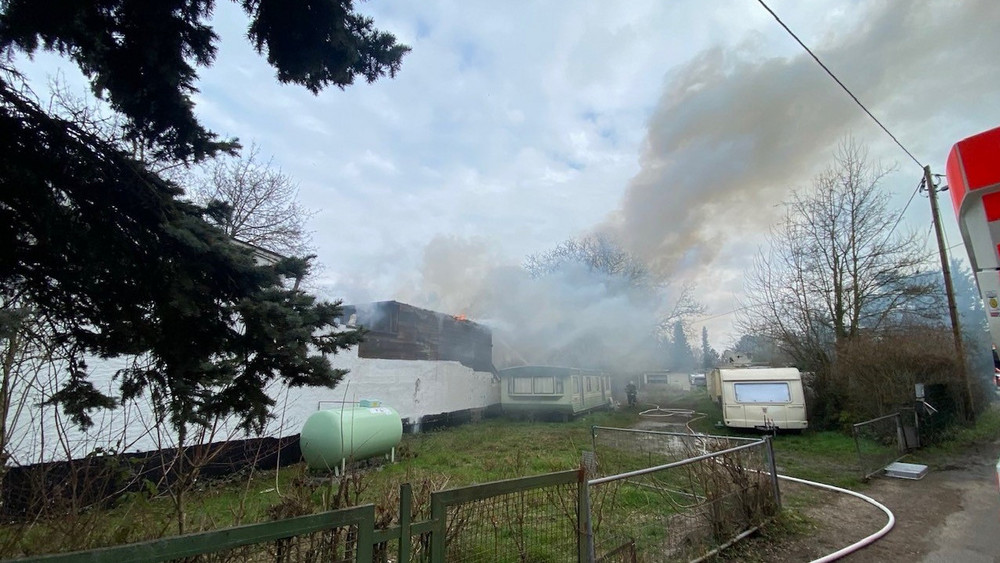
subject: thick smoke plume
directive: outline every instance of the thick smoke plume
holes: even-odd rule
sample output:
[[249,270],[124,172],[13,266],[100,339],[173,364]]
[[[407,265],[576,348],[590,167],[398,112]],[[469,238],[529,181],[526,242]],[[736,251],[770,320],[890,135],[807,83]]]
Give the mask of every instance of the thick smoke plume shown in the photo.
[[[796,56],[761,59],[753,42],[730,48],[714,47],[703,52],[668,76],[666,88],[650,120],[639,172],[630,182],[620,207],[603,228],[615,234],[627,248],[665,272],[674,274],[712,264],[728,243],[766,230],[788,190],[807,185],[809,176],[829,162],[833,146],[846,135],[860,135],[863,142],[875,142],[916,180],[921,170],[900,150],[885,151],[888,139],[812,59],[795,44]],[[870,2],[860,5],[859,25],[812,45],[820,58],[920,158],[942,162],[945,154],[937,154],[934,125],[975,103],[996,102],[1000,72],[1000,35],[990,28],[1000,19],[1000,3],[985,0],[970,2]],[[785,34],[775,23],[774,34]]]

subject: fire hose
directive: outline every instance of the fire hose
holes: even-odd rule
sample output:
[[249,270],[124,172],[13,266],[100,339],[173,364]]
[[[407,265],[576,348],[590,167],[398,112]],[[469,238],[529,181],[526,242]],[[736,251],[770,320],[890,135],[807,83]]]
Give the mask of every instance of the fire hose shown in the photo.
[[[777,478],[783,480],[820,488],[850,495],[869,503],[882,511],[887,517],[888,521],[880,530],[858,541],[839,550],[814,560],[809,563],[825,563],[836,560],[865,547],[873,543],[887,534],[894,527],[895,521],[894,514],[885,506],[872,498],[857,492],[839,487],[784,475],[778,474]],[[690,419],[684,424],[689,433],[693,435],[698,435],[689,425],[695,421],[708,415],[688,409],[665,409],[653,404],[653,408],[640,412],[638,416],[650,418],[669,418],[675,416],[686,416]],[[714,555],[724,546],[720,546],[705,556]],[[750,530],[736,539],[741,539],[754,530]]]
[[836,560],[873,543],[885,535],[894,527],[895,521],[894,515],[887,507],[867,496],[847,489],[779,474],[777,478],[789,481],[825,489],[850,495],[865,501],[878,508],[886,514],[888,521],[882,529],[844,548],[815,560],[810,563],[824,563]]

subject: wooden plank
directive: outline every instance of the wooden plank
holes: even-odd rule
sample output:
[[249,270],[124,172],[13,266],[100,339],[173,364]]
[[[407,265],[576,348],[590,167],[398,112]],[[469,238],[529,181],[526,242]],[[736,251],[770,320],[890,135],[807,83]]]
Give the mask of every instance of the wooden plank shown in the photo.
[[456,361],[475,371],[492,372],[492,335],[488,328],[470,321],[458,319],[449,315],[391,301],[362,306],[344,306],[345,316],[357,312],[359,322],[371,331],[359,346],[358,353],[360,358],[441,361]]

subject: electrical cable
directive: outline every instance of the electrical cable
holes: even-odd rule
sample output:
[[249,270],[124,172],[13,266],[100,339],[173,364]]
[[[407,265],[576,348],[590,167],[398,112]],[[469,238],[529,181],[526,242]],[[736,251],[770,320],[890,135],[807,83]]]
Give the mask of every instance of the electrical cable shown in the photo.
[[893,226],[887,235],[885,240],[888,241],[889,238],[898,226],[909,207],[916,195],[921,189],[925,182],[923,177],[922,177],[902,210],[899,214]]
[[749,308],[751,306],[742,306],[726,312],[713,315],[712,316],[696,318],[691,322],[702,322],[726,316],[730,315],[742,310]]
[[762,7],[769,12],[772,16],[798,43],[815,61],[855,102],[897,145],[902,150],[922,169],[925,168],[920,162],[869,110],[857,97],[813,52],[779,17],[763,0],[758,0]]
[[[885,240],[887,241],[892,234],[897,228],[915,197],[924,185],[924,178],[921,179],[896,219],[893,225],[887,234]],[[751,306],[743,306],[721,313],[715,314],[710,316],[697,318],[692,322],[703,322],[727,316],[748,308]],[[948,248],[951,249],[958,245]]]

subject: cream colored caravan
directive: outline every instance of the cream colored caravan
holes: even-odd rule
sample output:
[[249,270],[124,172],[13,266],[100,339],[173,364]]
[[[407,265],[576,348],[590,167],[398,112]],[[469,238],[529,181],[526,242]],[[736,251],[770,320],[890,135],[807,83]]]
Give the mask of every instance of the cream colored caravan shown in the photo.
[[800,372],[794,368],[764,368],[745,367],[729,369],[723,368],[713,370],[709,376],[708,387],[709,394],[721,407],[725,425],[732,428],[791,429],[799,430],[807,428],[805,401]]

